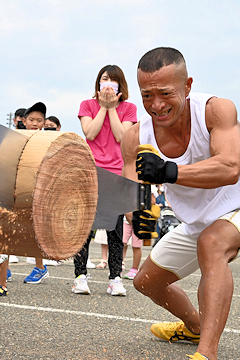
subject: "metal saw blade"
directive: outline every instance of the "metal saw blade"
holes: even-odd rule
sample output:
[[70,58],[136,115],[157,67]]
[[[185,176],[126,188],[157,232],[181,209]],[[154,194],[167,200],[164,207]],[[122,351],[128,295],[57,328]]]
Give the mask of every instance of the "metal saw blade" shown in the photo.
[[[142,207],[147,208],[151,208],[151,190],[149,190],[150,185],[144,185],[115,174],[96,166],[98,177],[98,196],[99,194],[96,216],[92,228],[93,230],[100,229],[112,230],[115,228],[117,221],[119,215],[134,211]],[[148,190],[146,193],[146,187]]]

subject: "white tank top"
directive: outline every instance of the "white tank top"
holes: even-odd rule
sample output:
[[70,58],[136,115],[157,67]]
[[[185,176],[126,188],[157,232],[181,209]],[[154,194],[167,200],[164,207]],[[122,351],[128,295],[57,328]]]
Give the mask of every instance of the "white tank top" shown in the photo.
[[[202,232],[206,227],[210,225],[221,216],[240,207],[240,179],[238,183],[214,189],[207,189],[193,188],[175,184],[164,183],[166,191],[166,196],[174,211],[178,219],[183,222],[182,230],[187,234],[196,236]],[[140,144],[151,144],[154,148],[158,150],[162,158],[166,161],[172,161],[180,165],[192,164],[211,157],[209,144],[210,136],[206,126],[205,117],[205,112],[206,102],[214,95],[198,93],[190,93],[191,130],[190,139],[187,149],[184,154],[177,158],[169,158],[162,154],[158,147],[153,130],[152,118],[147,114],[140,118],[140,129],[139,138]]]

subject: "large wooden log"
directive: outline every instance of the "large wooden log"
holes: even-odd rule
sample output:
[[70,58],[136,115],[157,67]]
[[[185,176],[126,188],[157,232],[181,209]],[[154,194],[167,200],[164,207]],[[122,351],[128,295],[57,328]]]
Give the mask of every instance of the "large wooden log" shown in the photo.
[[0,253],[39,257],[48,257],[56,260],[65,259],[77,253],[85,242],[93,224],[96,211],[98,194],[97,175],[94,159],[90,149],[85,141],[75,133],[34,131],[23,130],[29,137],[19,161],[16,178],[15,203],[13,212],[0,208]]

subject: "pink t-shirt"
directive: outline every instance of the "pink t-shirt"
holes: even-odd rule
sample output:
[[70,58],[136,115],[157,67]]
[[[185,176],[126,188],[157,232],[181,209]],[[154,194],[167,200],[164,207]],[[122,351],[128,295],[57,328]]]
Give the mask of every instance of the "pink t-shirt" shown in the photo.
[[[115,139],[110,126],[110,122],[108,112],[107,113],[103,125],[99,133],[93,141],[86,140],[92,151],[95,159],[96,165],[107,170],[116,174],[121,175],[122,168],[123,166],[123,162],[120,145]],[[116,109],[119,118],[121,122],[125,121],[129,121],[133,123],[137,123],[137,109],[135,105],[129,102],[122,101]],[[93,119],[95,118],[100,108],[99,102],[95,99],[89,99],[91,100],[86,100],[81,103],[78,116],[80,118],[84,116],[87,116]]]

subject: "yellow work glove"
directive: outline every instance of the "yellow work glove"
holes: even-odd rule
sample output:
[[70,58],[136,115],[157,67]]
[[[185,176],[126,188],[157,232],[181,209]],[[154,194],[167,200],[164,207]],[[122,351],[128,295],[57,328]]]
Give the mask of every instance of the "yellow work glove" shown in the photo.
[[150,210],[140,210],[133,212],[132,224],[134,232],[134,233],[139,239],[143,239],[145,240],[155,238],[159,236],[155,230],[155,229],[157,221],[160,215],[160,207],[156,205],[152,205]]
[[137,156],[136,165],[136,171],[138,175],[138,179],[151,184],[174,183],[177,181],[178,169],[176,163],[169,161],[165,161],[161,159],[160,155],[156,149],[150,144],[144,145],[139,145],[139,152]]

